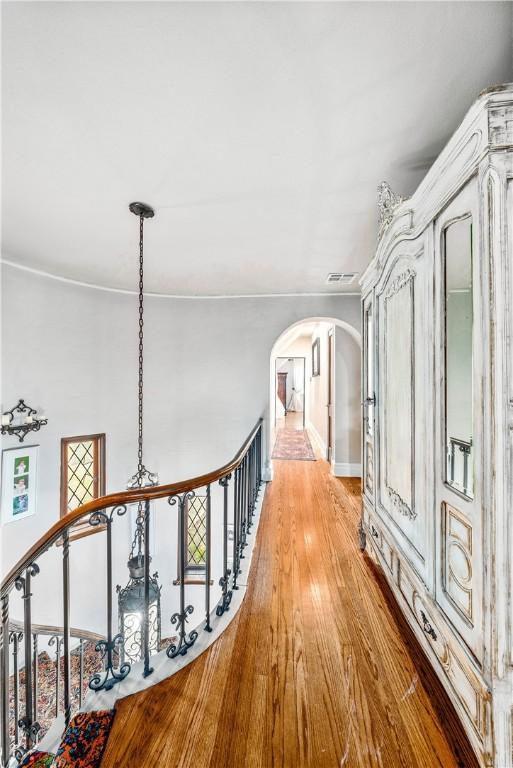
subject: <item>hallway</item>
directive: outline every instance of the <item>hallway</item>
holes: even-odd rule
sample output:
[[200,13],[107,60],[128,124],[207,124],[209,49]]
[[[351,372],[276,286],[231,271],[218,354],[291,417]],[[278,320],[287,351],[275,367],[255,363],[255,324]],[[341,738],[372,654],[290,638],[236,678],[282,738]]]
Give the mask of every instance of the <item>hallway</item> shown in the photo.
[[[449,707],[440,719],[422,683],[425,663],[416,657],[416,667],[409,653],[415,653],[415,642],[404,641],[369,559],[358,552],[356,529],[360,507],[359,480],[339,480],[330,475],[326,461],[275,461],[275,479],[267,490],[246,598],[242,607],[225,633],[201,656],[167,681],[118,702],[117,716],[102,764],[103,768],[138,766],[145,768],[187,766],[198,768],[295,766],[385,768],[472,768],[475,764],[470,752],[458,761],[441,727],[442,718],[453,742],[458,732]],[[434,681],[431,694],[443,710],[443,696]]]

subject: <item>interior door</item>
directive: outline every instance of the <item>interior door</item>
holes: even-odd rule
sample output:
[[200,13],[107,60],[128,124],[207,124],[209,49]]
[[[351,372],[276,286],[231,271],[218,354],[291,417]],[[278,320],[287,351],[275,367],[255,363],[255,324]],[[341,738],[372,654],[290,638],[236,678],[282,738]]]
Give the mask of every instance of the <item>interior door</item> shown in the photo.
[[287,372],[277,372],[277,395],[283,406],[286,412],[287,406]]
[[328,417],[328,423],[327,456],[327,460],[331,463],[334,458],[334,371],[334,334],[332,328],[328,335],[328,401],[327,405]]

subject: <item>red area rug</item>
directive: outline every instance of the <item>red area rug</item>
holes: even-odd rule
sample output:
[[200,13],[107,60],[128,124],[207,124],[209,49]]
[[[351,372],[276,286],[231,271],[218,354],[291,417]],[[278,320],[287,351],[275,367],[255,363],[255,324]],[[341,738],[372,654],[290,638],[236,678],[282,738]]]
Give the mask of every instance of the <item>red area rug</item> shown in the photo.
[[315,456],[306,430],[299,430],[283,428],[278,430],[272,456],[273,459],[292,460],[302,460],[315,461]]

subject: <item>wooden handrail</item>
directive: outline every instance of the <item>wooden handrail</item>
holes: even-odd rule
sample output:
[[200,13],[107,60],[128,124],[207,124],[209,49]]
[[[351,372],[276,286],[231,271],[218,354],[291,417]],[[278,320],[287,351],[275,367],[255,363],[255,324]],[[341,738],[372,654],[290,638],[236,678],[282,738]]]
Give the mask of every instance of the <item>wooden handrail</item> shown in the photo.
[[8,573],[1,583],[0,592],[2,596],[9,591],[18,575],[61,537],[64,531],[70,528],[85,515],[110,507],[115,507],[142,501],[149,501],[190,491],[211,484],[232,473],[242,462],[251,445],[253,439],[261,427],[263,421],[261,417],[233,459],[223,466],[209,473],[197,477],[171,484],[134,489],[102,496],[70,512],[58,520],[25,554]]
[[[64,634],[64,628],[62,627],[32,623],[31,626],[32,635],[58,636]],[[71,627],[70,630],[70,637],[87,641],[97,642],[105,639],[105,636],[92,632]],[[24,625],[23,621],[17,621],[9,618],[9,630],[13,631],[24,632]]]

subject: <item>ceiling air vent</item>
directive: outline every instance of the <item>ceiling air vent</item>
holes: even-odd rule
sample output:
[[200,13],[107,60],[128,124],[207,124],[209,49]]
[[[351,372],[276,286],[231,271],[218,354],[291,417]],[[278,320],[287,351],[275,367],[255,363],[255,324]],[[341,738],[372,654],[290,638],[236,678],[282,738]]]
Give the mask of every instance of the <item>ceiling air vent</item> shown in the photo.
[[334,273],[329,273],[326,279],[326,284],[335,284],[335,283],[348,285],[353,282],[357,276],[357,273],[353,273],[333,272]]

